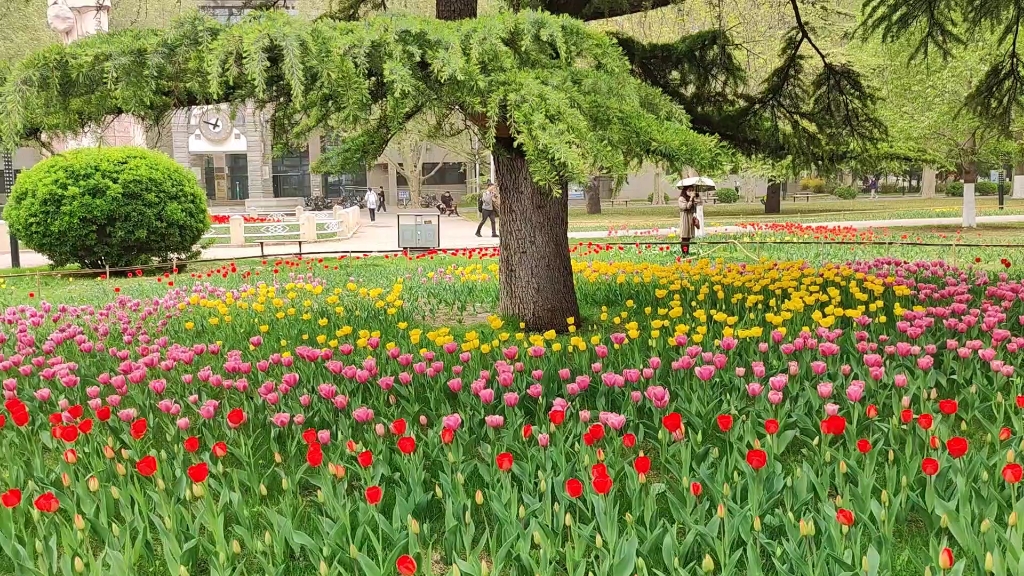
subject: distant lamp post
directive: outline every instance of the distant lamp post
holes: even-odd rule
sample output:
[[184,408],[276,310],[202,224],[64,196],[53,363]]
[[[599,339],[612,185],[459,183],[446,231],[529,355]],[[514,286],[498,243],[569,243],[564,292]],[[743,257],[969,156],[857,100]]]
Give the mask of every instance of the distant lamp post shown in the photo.
[[[14,170],[13,154],[8,152],[2,153],[3,173],[2,191],[5,197],[9,196],[10,192],[13,187],[15,177]],[[11,258],[12,268],[21,268],[18,241],[12,233],[10,236]]]

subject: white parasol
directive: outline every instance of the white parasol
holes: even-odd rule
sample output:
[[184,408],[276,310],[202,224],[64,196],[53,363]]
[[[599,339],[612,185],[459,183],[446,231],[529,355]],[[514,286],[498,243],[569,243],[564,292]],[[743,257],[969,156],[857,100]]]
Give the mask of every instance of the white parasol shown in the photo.
[[703,177],[690,177],[682,179],[675,184],[677,188],[697,185],[714,187],[715,185],[714,181],[709,178]]

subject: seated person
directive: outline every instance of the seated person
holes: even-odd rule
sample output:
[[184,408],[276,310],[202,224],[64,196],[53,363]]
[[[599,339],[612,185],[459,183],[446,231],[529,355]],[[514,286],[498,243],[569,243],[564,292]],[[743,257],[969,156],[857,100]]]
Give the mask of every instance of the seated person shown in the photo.
[[450,191],[445,191],[440,198],[440,202],[438,205],[438,209],[441,214],[450,216],[453,215],[459,215],[458,208]]

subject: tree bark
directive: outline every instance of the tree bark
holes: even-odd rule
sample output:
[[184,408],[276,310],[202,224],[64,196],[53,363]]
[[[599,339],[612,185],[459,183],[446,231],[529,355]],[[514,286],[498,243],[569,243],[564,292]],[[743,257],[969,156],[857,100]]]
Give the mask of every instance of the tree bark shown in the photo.
[[580,318],[568,245],[568,193],[566,186],[558,198],[533,183],[524,154],[509,137],[497,137],[495,143],[494,160],[501,201],[500,206],[499,314],[519,318],[530,331],[555,330],[563,333],[568,330],[567,318]]
[[587,214],[599,214],[602,212],[599,179],[596,177],[591,177],[585,191],[587,202]]
[[436,0],[435,5],[435,17],[440,20],[452,21],[477,17],[477,0]]
[[767,192],[765,198],[765,214],[777,214],[781,213],[781,183],[776,181],[770,181],[767,188]]
[[1012,185],[1012,194],[1011,198],[1016,199],[1024,199],[1024,162],[1017,162],[1014,167]]
[[963,196],[962,227],[968,227],[973,228],[977,226],[976,219],[976,206],[975,189],[978,178],[978,173],[976,159],[976,137],[972,134],[964,144],[964,154],[967,160],[963,164]]
[[924,165],[922,173],[921,186],[922,198],[934,198],[936,194],[936,171],[934,167],[930,165]]

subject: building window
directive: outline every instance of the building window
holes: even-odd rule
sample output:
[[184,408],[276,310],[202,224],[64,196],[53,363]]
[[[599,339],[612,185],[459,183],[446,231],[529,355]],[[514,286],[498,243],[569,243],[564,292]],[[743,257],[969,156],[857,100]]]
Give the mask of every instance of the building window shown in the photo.
[[396,165],[396,183],[399,188],[408,188],[409,186],[408,180],[402,171],[404,164],[400,163]]
[[[331,198],[339,198],[343,196],[346,191],[351,194],[354,191],[360,191],[364,194],[367,187],[367,175],[365,170],[350,174],[327,174],[323,175],[323,192],[326,197]],[[338,137],[327,136],[321,139],[321,151],[325,152],[332,147],[340,145],[340,141]]]
[[226,160],[228,175],[228,197],[232,200],[245,200],[249,198],[248,189],[248,167],[247,156],[244,154],[226,154]]
[[438,163],[424,163],[422,170],[425,185],[465,185],[467,181],[467,176],[464,163],[451,163],[445,162],[438,169]]
[[272,170],[273,194],[276,198],[299,197],[309,197],[311,193],[311,186],[309,168],[310,164],[308,150],[304,150],[273,159]]

